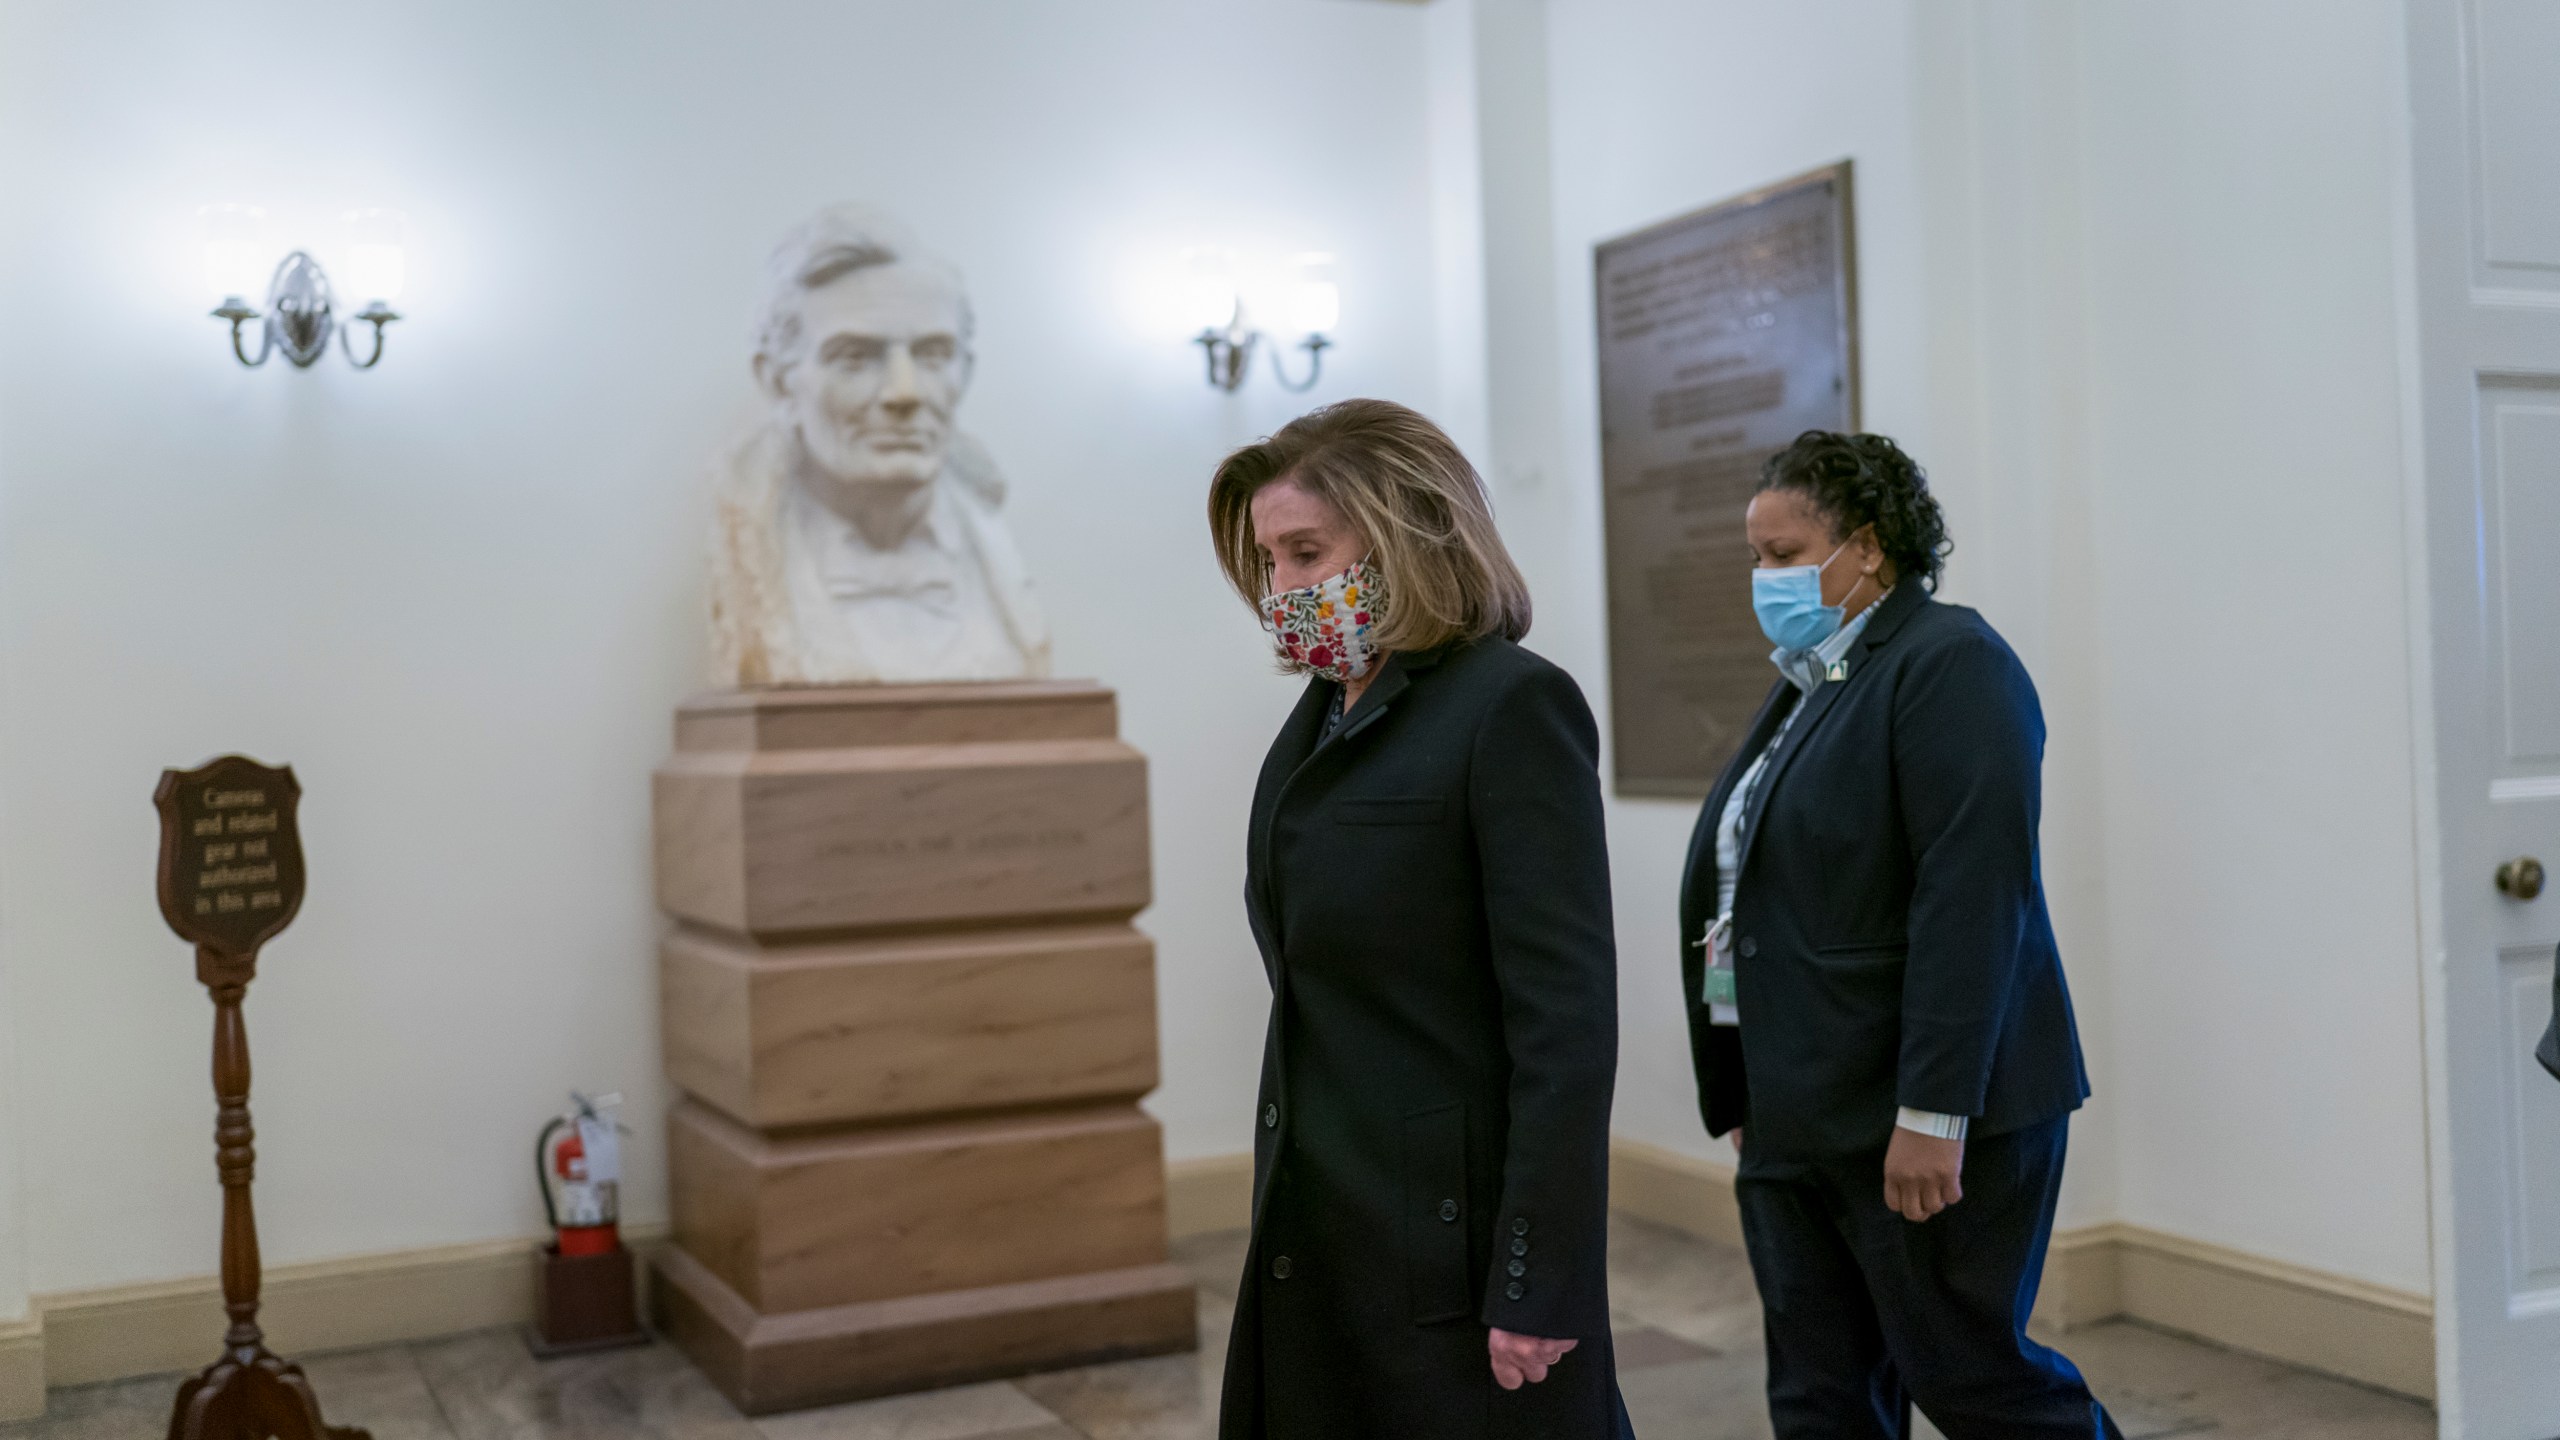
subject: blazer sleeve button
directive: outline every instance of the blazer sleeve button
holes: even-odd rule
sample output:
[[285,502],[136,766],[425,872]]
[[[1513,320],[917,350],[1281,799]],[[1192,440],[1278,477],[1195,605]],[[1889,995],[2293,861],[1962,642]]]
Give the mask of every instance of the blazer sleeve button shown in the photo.
[[1512,1232],[1515,1237],[1526,1236],[1531,1228],[1529,1220],[1524,1217],[1515,1219],[1512,1228]]
[[1755,938],[1746,936],[1741,939],[1738,946],[1738,953],[1744,958],[1753,958],[1757,956],[1758,949]]
[[1526,1287],[1520,1281],[1514,1280],[1506,1286],[1504,1293],[1507,1298],[1514,1301],[1522,1299],[1526,1292]]
[[1276,1128],[1279,1121],[1279,1112],[1276,1104],[1267,1104],[1262,1117],[1263,1123],[1266,1128]]
[[1516,1278],[1525,1276],[1527,1267],[1524,1260],[1514,1258],[1508,1264],[1507,1269],[1509,1275]]
[[1511,1242],[1510,1253],[1515,1256],[1525,1256],[1529,1251],[1528,1242],[1522,1238],[1516,1238]]
[[1455,1222],[1459,1217],[1460,1210],[1457,1202],[1453,1199],[1445,1199],[1438,1208],[1438,1216],[1444,1222]]

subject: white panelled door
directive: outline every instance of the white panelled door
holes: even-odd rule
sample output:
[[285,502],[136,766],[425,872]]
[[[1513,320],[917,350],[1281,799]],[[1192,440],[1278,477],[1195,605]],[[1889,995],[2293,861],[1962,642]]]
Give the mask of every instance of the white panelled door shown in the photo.
[[2560,1085],[2530,1053],[2551,1013],[2553,949],[2560,941],[2560,0],[2408,0],[2419,406],[2436,843],[2426,907],[2434,941],[2427,990],[2434,1180],[2435,1281],[2441,1434],[2465,1440],[2545,1440],[2560,1435]]

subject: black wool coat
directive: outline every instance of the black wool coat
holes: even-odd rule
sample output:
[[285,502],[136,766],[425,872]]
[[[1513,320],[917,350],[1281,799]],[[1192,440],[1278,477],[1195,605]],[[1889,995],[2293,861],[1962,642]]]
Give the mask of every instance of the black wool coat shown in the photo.
[[[1682,971],[1703,1117],[1713,1135],[1747,1123],[1754,1151],[1773,1156],[1837,1155],[1885,1147],[1900,1107],[1971,1117],[1972,1135],[2002,1134],[2075,1110],[2089,1093],[2071,1005],[2041,885],[2038,843],[2044,724],[2033,684],[2012,650],[1975,611],[1934,601],[1916,584],[1891,593],[1843,660],[1845,673],[1804,698],[1784,679],[1775,686],[1703,808],[1692,839],[1681,902]],[[1704,957],[1695,944],[1714,917],[1718,883],[1715,829],[1740,774],[1774,740],[1779,744],[1744,813],[1733,938],[1740,1028],[1714,1026],[1700,995]],[[1777,733],[1799,702],[1806,712]]]
[[[1617,991],[1595,723],[1575,683],[1554,665],[1506,640],[1497,638],[1391,659],[1328,739],[1322,732],[1337,686],[1314,680],[1269,751],[1251,812],[1246,908],[1273,990],[1257,1110],[1254,1225],[1227,1361],[1220,1440],[1604,1440],[1621,1432],[1605,1283],[1608,1127],[1615,1070]],[[1491,1379],[1486,1327],[1581,1342],[1540,1383],[1505,1393]]]

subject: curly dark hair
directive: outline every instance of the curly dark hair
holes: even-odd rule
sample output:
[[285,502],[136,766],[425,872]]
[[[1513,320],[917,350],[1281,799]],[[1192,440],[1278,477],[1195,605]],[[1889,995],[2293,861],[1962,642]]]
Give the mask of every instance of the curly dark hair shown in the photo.
[[1802,494],[1843,539],[1865,526],[1872,526],[1879,545],[1900,579],[1914,579],[1933,592],[1952,547],[1939,504],[1929,491],[1924,470],[1886,436],[1809,430],[1764,462],[1756,493],[1785,489]]

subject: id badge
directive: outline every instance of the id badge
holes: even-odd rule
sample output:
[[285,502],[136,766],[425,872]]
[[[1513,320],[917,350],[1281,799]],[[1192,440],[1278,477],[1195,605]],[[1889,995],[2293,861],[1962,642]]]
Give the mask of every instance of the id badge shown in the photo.
[[1711,1006],[1721,1005],[1728,1006],[1737,1004],[1737,990],[1734,973],[1730,968],[1710,968],[1706,973],[1702,989],[1702,1001]]
[[1732,922],[1730,915],[1719,917],[1699,943],[1707,952],[1701,995],[1702,1004],[1732,1006],[1738,1002],[1731,943]]

